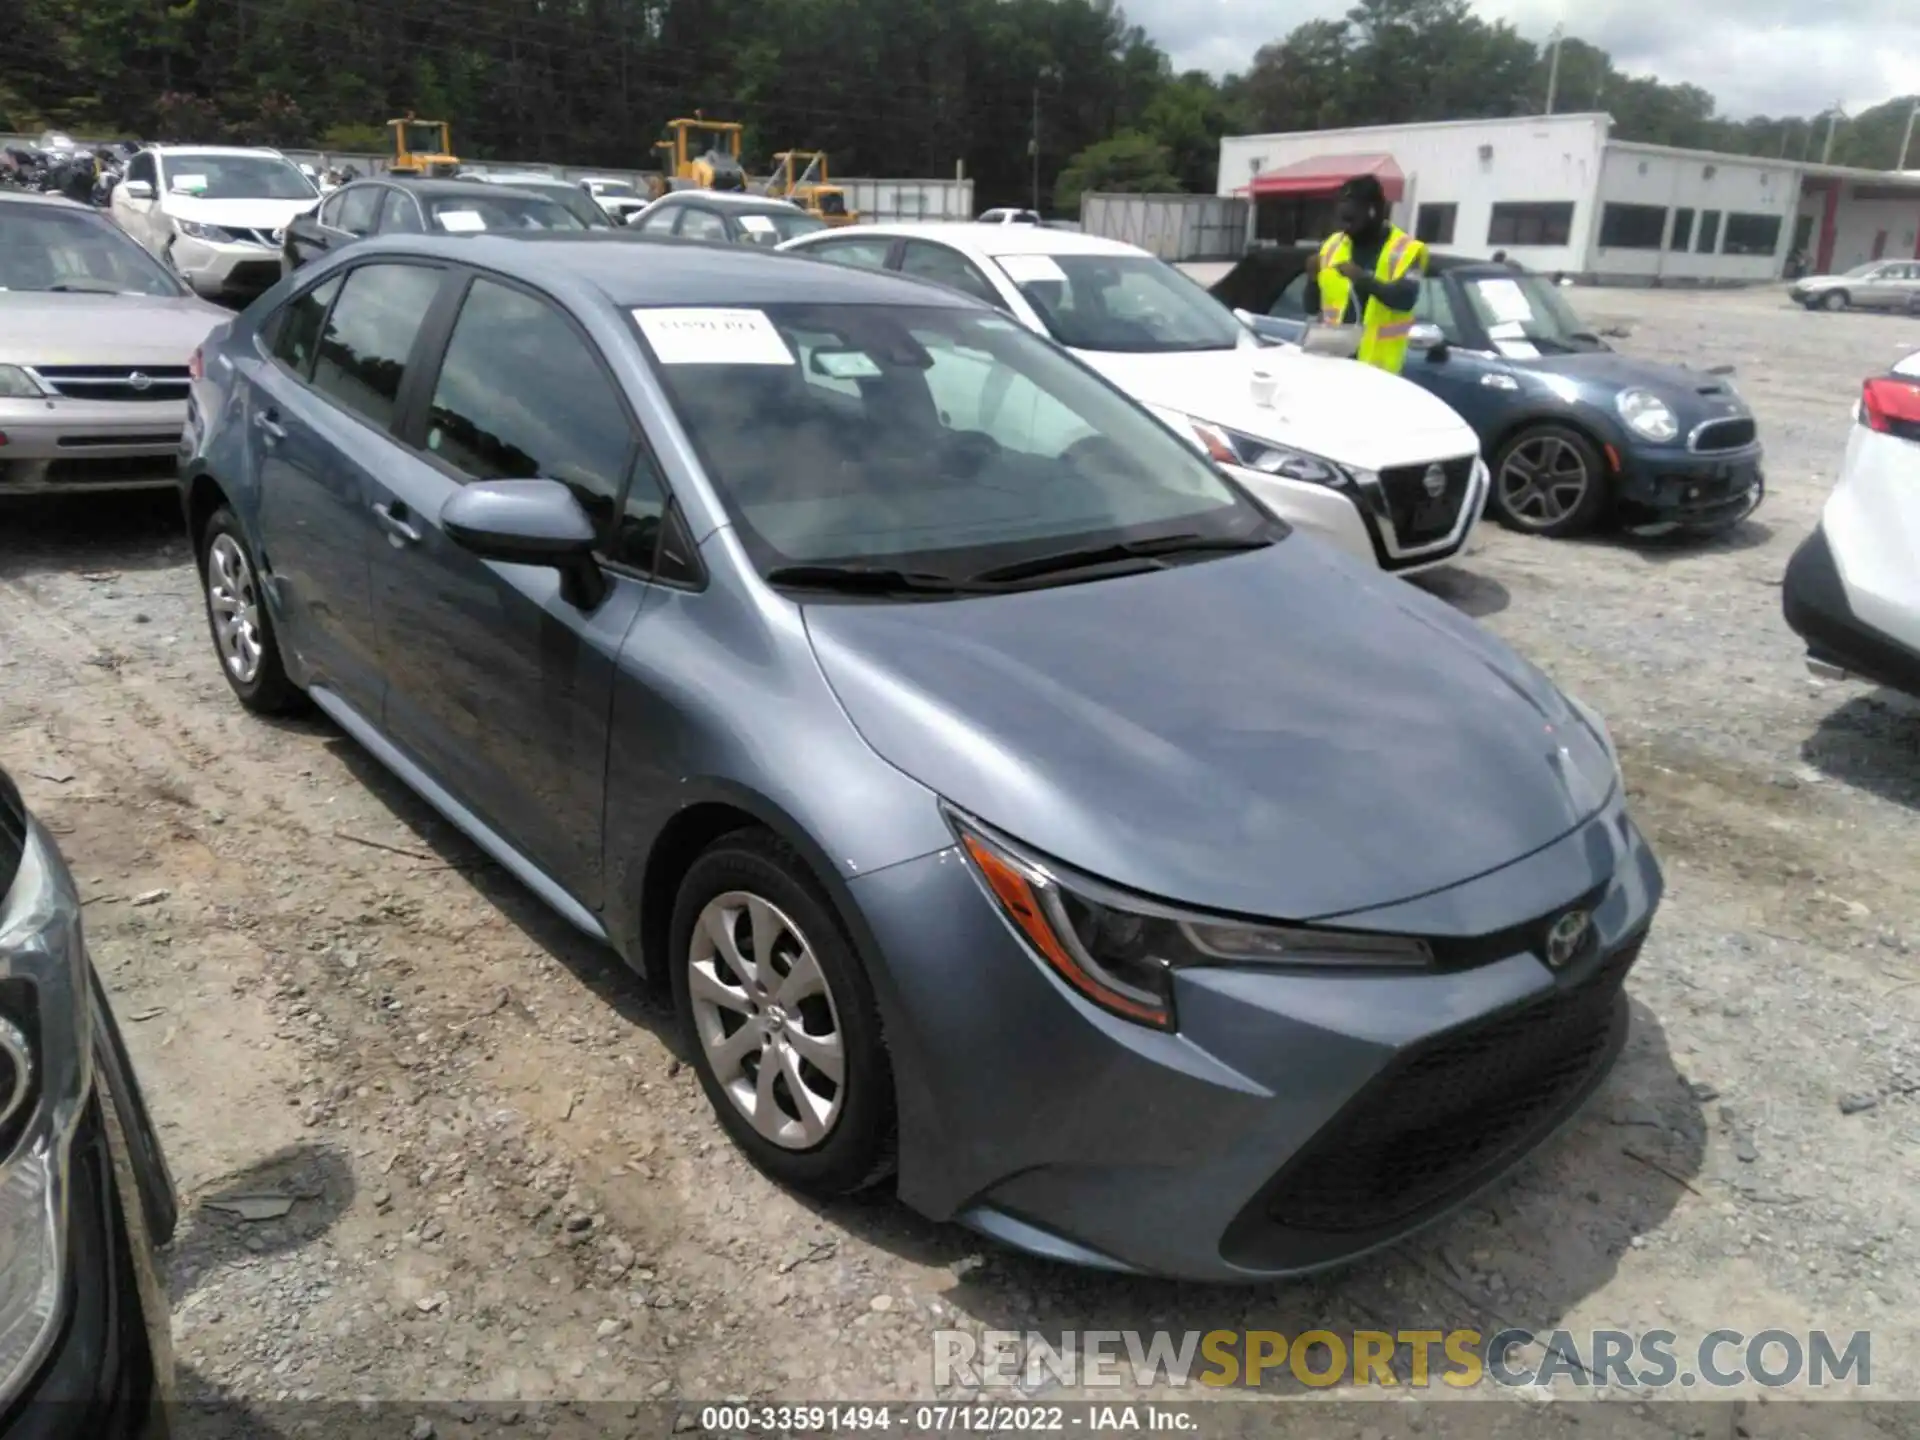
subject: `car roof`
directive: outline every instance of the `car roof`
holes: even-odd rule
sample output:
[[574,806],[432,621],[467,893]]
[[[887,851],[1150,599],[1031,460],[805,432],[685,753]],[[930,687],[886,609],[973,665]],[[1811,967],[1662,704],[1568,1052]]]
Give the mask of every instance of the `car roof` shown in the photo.
[[0,204],[13,204],[61,209],[93,215],[101,213],[91,206],[78,203],[63,196],[0,189]]
[[979,304],[963,294],[889,272],[871,271],[745,246],[651,238],[627,229],[378,237],[356,243],[349,253],[363,259],[385,254],[434,256],[458,263],[472,263],[533,284],[564,280],[592,287],[616,307],[675,306],[729,307],[792,303],[974,308]]
[[204,155],[258,156],[285,159],[281,151],[270,147],[248,147],[181,144],[158,144],[144,147],[148,150],[163,156]]
[[409,191],[425,197],[470,198],[488,198],[504,188],[512,188],[514,182],[483,181],[471,179],[418,177],[406,174],[383,173],[377,176],[363,177],[342,188],[353,188],[384,182],[398,184]]
[[668,192],[652,203],[656,205],[675,203],[716,202],[724,206],[753,207],[776,213],[795,211],[806,213],[799,206],[778,197],[734,192],[699,189]]
[[1127,243],[1073,231],[1061,231],[1035,226],[964,222],[906,222],[865,225],[832,233],[930,239],[957,245],[987,256],[1018,255],[1080,255],[1140,257],[1149,253]]

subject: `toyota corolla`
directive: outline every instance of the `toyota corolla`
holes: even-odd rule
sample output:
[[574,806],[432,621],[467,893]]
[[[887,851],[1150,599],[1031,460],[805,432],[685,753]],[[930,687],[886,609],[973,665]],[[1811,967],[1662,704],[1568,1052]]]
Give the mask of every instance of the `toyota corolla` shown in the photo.
[[672,989],[693,1063],[722,1126],[758,1165],[794,1187],[834,1195],[894,1176],[907,1203],[1033,1251],[1097,1266],[1217,1279],[1305,1272],[1395,1240],[1491,1182],[1568,1118],[1605,1075],[1628,1025],[1622,982],[1644,944],[1662,883],[1631,819],[1604,724],[1470,620],[1273,519],[1194,448],[1060,348],[961,295],[900,278],[727,247],[633,245],[582,235],[375,238],[296,274],[211,338],[197,369],[186,496],[217,663],[242,705],[272,712],[311,702],[572,923]]

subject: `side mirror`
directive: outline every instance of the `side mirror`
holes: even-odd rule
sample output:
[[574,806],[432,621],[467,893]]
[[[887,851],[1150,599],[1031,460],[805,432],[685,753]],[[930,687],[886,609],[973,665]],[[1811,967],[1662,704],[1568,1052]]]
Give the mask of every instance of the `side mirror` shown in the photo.
[[1244,326],[1250,330],[1256,330],[1256,317],[1252,312],[1244,308],[1235,307],[1232,312],[1237,320]]
[[594,557],[597,535],[592,521],[569,487],[550,479],[478,481],[464,486],[448,499],[441,513],[441,525],[450,539],[479,558],[505,563],[545,566],[560,571],[563,597],[581,609],[595,609],[606,595],[607,582]]
[[1428,322],[1420,322],[1413,325],[1407,338],[1410,350],[1424,352],[1431,361],[1444,358],[1448,346],[1444,333],[1438,325]]
[[126,180],[120,187],[123,194],[128,200],[151,201],[154,197],[153,185],[143,180]]

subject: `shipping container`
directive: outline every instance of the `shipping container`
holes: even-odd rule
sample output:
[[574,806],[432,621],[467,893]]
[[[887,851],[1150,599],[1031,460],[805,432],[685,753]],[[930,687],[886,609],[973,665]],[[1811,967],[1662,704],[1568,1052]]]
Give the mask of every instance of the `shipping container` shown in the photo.
[[1244,198],[1174,194],[1116,194],[1090,193],[1082,197],[1081,226],[1086,233],[1130,243],[1168,261],[1231,260],[1240,257],[1247,248],[1248,207]]

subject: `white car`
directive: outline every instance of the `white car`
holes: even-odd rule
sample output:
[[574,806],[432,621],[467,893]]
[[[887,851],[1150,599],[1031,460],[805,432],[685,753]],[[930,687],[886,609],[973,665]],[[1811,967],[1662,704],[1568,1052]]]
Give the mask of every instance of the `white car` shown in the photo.
[[280,254],[285,225],[319,203],[319,190],[296,165],[275,150],[219,147],[155,146],[141,151],[129,163],[125,178],[112,190],[111,217],[137,241],[173,268],[200,296],[216,299],[244,299],[263,291],[281,278]]
[[577,182],[580,188],[592,196],[617,224],[624,224],[635,214],[646,207],[650,201],[631,182],[613,177],[585,177]]
[[1920,354],[1918,350],[1883,375],[1865,381],[1839,477],[1816,528],[1791,557],[1782,589],[1786,622],[1807,644],[1809,670],[1826,679],[1852,675],[1920,697]]
[[1375,368],[1262,344],[1229,310],[1180,272],[1137,247],[1097,237],[1035,226],[964,224],[865,225],[815,233],[784,244],[783,250],[867,268],[895,270],[965,291],[1063,345],[1213,458],[1279,517],[1391,572],[1407,574],[1442,562],[1461,552],[1484,505],[1490,482],[1475,433],[1450,407],[1419,387]]
[[976,223],[1005,225],[1016,224],[1039,226],[1043,224],[1042,218],[1037,211],[1026,209],[1000,207],[989,209],[981,213]]

